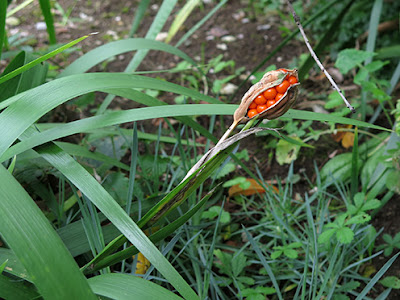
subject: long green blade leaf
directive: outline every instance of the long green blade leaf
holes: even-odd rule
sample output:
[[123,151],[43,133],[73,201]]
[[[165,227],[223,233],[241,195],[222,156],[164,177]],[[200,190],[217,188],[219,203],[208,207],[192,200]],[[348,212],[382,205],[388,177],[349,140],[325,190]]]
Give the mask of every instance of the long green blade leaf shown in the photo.
[[131,51],[147,49],[162,51],[173,54],[189,62],[194,66],[197,66],[196,62],[183,52],[175,47],[158,41],[142,38],[131,38],[127,39],[111,42],[96,48],[90,51],[76,60],[65,69],[57,78],[68,76],[74,74],[84,73],[96,65],[114,56]]
[[27,286],[25,282],[21,282],[14,280],[11,279],[1,274],[0,275],[0,297],[3,299],[31,299],[40,297],[40,296],[36,291],[36,290],[31,287]]
[[86,35],[73,41],[46,54],[38,58],[19,68],[1,77],[0,78],[0,83],[2,83],[12,78],[33,67],[50,58],[67,49],[87,38],[90,35]]
[[[76,133],[85,132],[99,128],[130,122],[149,119],[164,117],[184,116],[191,115],[230,115],[235,111],[236,105],[204,104],[192,104],[190,105],[176,105],[142,108],[123,111],[114,111],[107,114],[92,117],[64,124],[57,126],[33,136],[11,147],[5,151],[4,155],[0,156],[0,161],[4,161],[13,156],[36,146]],[[1,122],[1,114],[0,116],[0,124]]]
[[148,6],[149,6],[150,0],[141,0],[139,6],[136,11],[135,14],[129,34],[129,37],[133,37],[137,30],[143,18],[146,14],[145,13]]
[[[164,227],[157,231],[148,238],[155,243],[164,239],[170,235],[176,230],[190,219],[207,201],[213,193],[215,188],[207,194],[202,200],[186,213],[173,222]],[[85,273],[92,273],[96,271],[112,265],[130,257],[131,257],[139,252],[136,247],[132,246],[128,248],[106,257],[102,260],[97,263],[98,258],[94,258],[91,262],[86,265],[87,269],[84,268]],[[119,243],[116,244],[116,249],[125,242],[125,239],[121,239]]]
[[[148,39],[155,39],[158,33],[160,32],[171,13],[176,4],[177,0],[164,0],[156,16],[145,37]],[[144,58],[148,52],[148,50],[139,50],[134,56],[131,61],[126,68],[125,72],[131,72],[135,71]]]
[[332,122],[342,124],[347,124],[356,126],[360,127],[371,128],[379,130],[387,131],[391,132],[391,129],[386,128],[361,121],[354,119],[343,117],[336,116],[328,114],[317,113],[313,112],[296,110],[290,110],[284,115],[285,119],[287,117],[293,119],[310,120],[326,122]]
[[78,163],[54,144],[47,144],[36,149],[42,156],[45,159],[55,167],[98,207],[104,214],[127,238],[132,244],[136,246],[167,280],[186,298],[197,299],[198,297],[177,271],[172,267],[168,261],[133,221],[119,205],[97,181]]
[[96,299],[89,286],[85,278],[79,270],[77,265],[50,224],[38,207],[26,192],[4,167],[0,164],[0,200],[0,216],[0,234],[11,248],[27,270],[30,277],[43,297],[51,299],[56,295],[58,299]]
[[44,16],[48,34],[49,36],[49,40],[50,44],[55,44],[56,42],[56,36],[55,32],[53,16],[52,17],[50,1],[48,0],[39,0],[39,1],[43,16]]
[[6,33],[5,26],[7,7],[8,5],[7,0],[0,0],[0,58],[1,60],[1,56],[5,38],[6,38]]
[[179,29],[185,21],[189,16],[190,14],[200,2],[200,0],[190,0],[186,2],[186,3],[183,7],[179,12],[171,25],[169,31],[168,30],[168,35],[166,39],[166,44],[167,42],[168,44],[178,31]]
[[182,298],[174,294],[170,291],[154,283],[136,276],[124,274],[118,274],[114,273],[112,274],[106,274],[93,277],[88,280],[91,287],[96,294],[118,300],[124,299],[129,300],[157,299],[164,300],[178,300]]
[[378,281],[390,267],[394,262],[400,254],[400,252],[395,255],[388,261],[385,264],[375,275],[369,282],[362,291],[357,297],[356,300],[362,300],[368,293]]
[[16,139],[16,138],[39,118],[52,109],[70,99],[83,94],[106,88],[142,88],[159,89],[174,92],[178,92],[193,97],[210,102],[218,103],[219,101],[189,89],[181,87],[177,85],[148,77],[117,73],[108,74],[97,73],[95,74],[80,74],[58,79],[23,93],[17,95],[0,103],[0,109],[10,105],[0,115],[0,156]]

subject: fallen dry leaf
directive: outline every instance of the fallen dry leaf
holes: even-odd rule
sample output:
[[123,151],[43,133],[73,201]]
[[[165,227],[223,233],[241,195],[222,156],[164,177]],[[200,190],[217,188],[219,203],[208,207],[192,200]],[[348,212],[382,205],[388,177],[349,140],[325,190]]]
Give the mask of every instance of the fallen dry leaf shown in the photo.
[[[241,188],[240,184],[234,185],[230,187],[228,192],[230,197],[238,195],[240,195],[251,196],[249,195],[264,193],[265,189],[259,184],[258,184],[256,180],[247,178],[246,181],[250,183],[249,187],[245,189]],[[274,190],[277,194],[279,192],[278,188],[272,185],[270,185]]]
[[[337,142],[341,142],[343,147],[347,149],[348,148],[353,146],[354,142],[354,134],[353,132],[343,131],[339,131],[335,134],[332,134],[332,138]],[[337,129],[346,128],[350,129],[351,127],[352,129],[352,125],[337,125]]]

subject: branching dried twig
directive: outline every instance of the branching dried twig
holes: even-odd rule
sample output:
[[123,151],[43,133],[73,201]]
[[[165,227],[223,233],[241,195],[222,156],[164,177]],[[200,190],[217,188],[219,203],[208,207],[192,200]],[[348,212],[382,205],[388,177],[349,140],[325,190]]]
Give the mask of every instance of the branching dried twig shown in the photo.
[[306,35],[302,26],[300,22],[300,18],[297,15],[292,5],[290,0],[287,0],[288,5],[290,10],[297,25],[305,41],[306,45],[309,50],[311,54],[311,55],[316,62],[319,67],[324,73],[332,85],[338,92],[348,108],[353,112],[351,113],[355,113],[355,109],[350,104],[345,97],[342,92],[337,85],[330,75],[326,70],[322,64],[313,50]]

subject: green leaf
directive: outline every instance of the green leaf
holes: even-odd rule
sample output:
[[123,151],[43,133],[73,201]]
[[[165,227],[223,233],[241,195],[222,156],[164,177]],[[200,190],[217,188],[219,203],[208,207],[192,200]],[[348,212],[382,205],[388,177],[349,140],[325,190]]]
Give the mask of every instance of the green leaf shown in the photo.
[[399,57],[400,55],[400,45],[398,44],[396,45],[390,46],[381,48],[376,50],[377,55],[376,58],[377,59],[385,59]]
[[1,246],[0,251],[0,261],[7,261],[7,265],[4,270],[5,273],[8,273],[25,280],[26,281],[32,282],[25,268],[11,249],[3,248]]
[[6,19],[7,11],[8,1],[0,1],[0,60],[1,58],[2,51],[4,43],[4,42],[7,37],[6,36]]
[[36,59],[17,69],[5,75],[0,77],[0,84],[22,73],[52,57],[65,50],[73,46],[83,40],[90,36],[86,35],[73,41],[50,52]]
[[275,260],[276,259],[281,256],[283,252],[282,250],[277,250],[279,251],[275,251],[271,253],[271,259]]
[[8,260],[7,258],[0,266],[0,273],[1,275],[4,270],[7,264]]
[[384,233],[386,234],[383,234],[383,239],[386,243],[391,244],[393,243],[393,241],[392,237],[388,234]]
[[182,298],[157,284],[136,276],[125,274],[112,273],[95,276],[88,280],[90,286],[97,295],[107,297],[111,299],[124,299],[128,300],[130,299],[135,300],[150,299],[154,299],[177,300]]
[[294,248],[298,248],[303,246],[303,243],[299,242],[295,242],[291,243],[284,248],[289,248],[293,249]]
[[87,71],[96,65],[114,56],[131,51],[148,49],[161,51],[175,55],[183,59],[190,64],[197,67],[197,63],[186,54],[177,48],[173,46],[157,41],[151,39],[139,38],[130,38],[122,40],[114,41],[98,47],[88,52],[66,67],[65,70],[58,75],[58,78],[86,72]]
[[248,181],[247,180],[245,177],[241,176],[239,176],[227,181],[222,185],[224,188],[233,186],[239,184],[241,184]]
[[389,245],[389,246],[386,247],[384,251],[384,255],[386,256],[390,256],[392,253],[394,249],[393,247]]
[[394,236],[393,241],[396,243],[400,242],[400,232],[399,232]]
[[14,252],[18,259],[23,264],[32,280],[44,298],[51,298],[55,295],[60,299],[96,299],[89,286],[85,278],[79,270],[78,266],[48,221],[35,203],[20,185],[2,165],[0,165],[0,197],[3,201],[0,201],[0,233],[2,237]]
[[376,209],[380,207],[381,205],[381,201],[380,201],[376,199],[370,199],[372,200],[367,200],[367,202],[363,205],[362,210],[364,211]]
[[166,44],[167,42],[168,44],[178,31],[182,25],[189,16],[196,6],[198,6],[200,2],[200,0],[190,0],[186,2],[186,3],[179,12],[175,18],[169,29],[167,38],[166,39]]
[[396,289],[400,289],[400,279],[398,277],[394,276],[389,276],[379,281],[383,286],[390,288]]
[[[214,192],[216,188],[214,188],[198,203],[191,209],[178,219],[157,231],[148,238],[153,242],[157,242],[163,239],[168,236],[178,228],[188,221],[195,213],[199,211],[204,205]],[[136,247],[132,246],[128,248],[109,256],[102,260],[98,264],[97,262],[101,256],[95,258],[84,267],[84,269],[88,268],[88,271],[84,273],[89,273],[97,271],[123,260],[131,257],[139,252]],[[120,245],[123,244],[125,239],[122,239]]]
[[238,254],[235,254],[232,259],[231,261],[232,271],[234,277],[238,277],[245,267],[246,267],[247,263],[247,259],[243,251]]
[[360,224],[362,224],[371,220],[371,216],[365,213],[361,213],[351,218],[347,221],[346,220],[345,225]]
[[95,179],[79,164],[55,145],[48,144],[37,149],[44,159],[45,159],[61,172],[70,182],[93,202],[104,214],[126,237],[158,270],[184,297],[197,299],[197,295],[194,292],[181,276],[155,246],[126,213]]
[[223,224],[229,223],[231,219],[230,215],[228,212],[224,211],[222,207],[218,206],[213,206],[208,209],[208,210],[203,212],[201,216],[201,218],[215,219],[217,217],[221,214],[220,221]]
[[351,169],[352,153],[344,153],[336,156],[328,161],[322,168],[320,172],[321,180],[325,181],[331,178],[334,180],[339,180],[342,182],[344,182],[350,178],[351,174]]
[[[145,36],[146,39],[155,39],[157,35],[162,29],[165,23],[170,15],[176,4],[178,0],[164,0],[159,8],[158,12]],[[129,72],[135,71],[147,54],[149,50],[138,50],[128,65],[125,70]]]
[[229,0],[223,0],[213,7],[208,14],[193,26],[192,25],[191,29],[182,36],[175,46],[178,47],[185,41],[198,29],[211,17]]
[[354,237],[354,233],[350,228],[346,227],[341,227],[343,228],[339,228],[336,232],[336,236],[339,242],[346,244],[350,243],[353,239]]
[[[3,82],[0,86],[0,102],[12,96],[40,85],[45,82],[48,67],[48,63],[37,65],[26,71],[18,75],[11,79],[7,82]],[[17,69],[22,67],[30,62],[34,60],[34,56],[30,53],[22,51],[7,65],[2,75],[3,76]]]
[[348,282],[340,287],[340,291],[349,292],[356,289],[360,286],[360,282],[358,281],[353,281],[355,280]]
[[359,192],[354,195],[354,199],[355,205],[358,209],[361,209],[363,207],[365,199],[365,194]]
[[50,1],[48,0],[39,0],[40,7],[42,11],[43,17],[44,15],[47,30],[49,37],[49,43],[51,44],[55,44],[56,42],[56,36],[53,17],[51,12],[51,8]]
[[333,228],[331,229],[325,230],[319,235],[318,239],[318,243],[323,244],[324,244],[330,241],[331,237],[334,235],[337,230],[338,229]]
[[381,69],[384,66],[390,63],[389,61],[384,61],[376,60],[378,61],[374,61],[366,65],[365,68],[366,68],[368,72],[374,72]]
[[[277,162],[281,165],[285,164],[289,164],[293,161],[296,160],[301,147],[298,145],[291,143],[287,142],[286,140],[280,139],[277,145],[276,150],[276,158]],[[301,141],[301,139],[297,137],[291,137],[296,140]]]
[[367,69],[363,68],[361,68],[358,72],[354,78],[354,83],[361,85],[362,85],[365,80],[367,79],[369,74]]
[[230,254],[220,251],[222,250],[216,249],[213,253],[220,261],[221,262],[216,264],[216,265],[220,270],[223,273],[229,276],[232,276],[232,269],[231,265],[232,257]]
[[241,276],[237,278],[240,282],[248,285],[253,285],[255,284],[255,280],[253,278],[244,276]]
[[298,254],[296,250],[292,249],[285,248],[283,251],[284,255],[288,257],[288,258],[295,259],[298,257]]
[[265,295],[271,295],[275,293],[276,293],[276,292],[275,288],[271,287],[267,287],[257,286],[256,289],[256,291],[261,293]]
[[[353,125],[358,127],[373,128],[378,130],[382,130],[391,132],[391,129],[386,128],[378,126],[365,122],[354,119],[327,114],[311,112],[307,111],[295,110],[291,109],[283,116],[281,118],[299,119],[304,120],[310,120],[326,122],[332,122],[342,124],[346,124]],[[360,148],[361,150],[361,145]]]
[[18,281],[14,279],[7,277],[4,275],[0,274],[0,298],[3,299],[40,299],[42,298],[35,289],[33,285],[29,285],[23,281]]
[[[21,94],[19,94],[1,103],[0,105],[8,101],[14,102],[5,110],[0,115],[0,138],[0,153],[3,154],[3,151],[25,130],[38,118],[56,106],[80,94],[87,92],[108,84],[123,87],[144,86],[140,82],[140,78],[149,83],[153,82],[155,88],[166,84],[161,82],[163,81],[139,77],[138,80],[132,81],[135,76],[126,74],[105,74],[98,73],[94,74],[83,74],[70,76],[56,80]],[[183,105],[179,106],[171,105],[170,110],[165,107],[158,107],[135,109],[123,111],[115,111],[105,115],[92,117],[61,125],[48,130],[45,134],[34,136],[22,143],[15,145],[18,148],[22,148],[24,151],[42,143],[37,140],[48,141],[67,135],[101,127],[139,120],[154,118],[156,113],[160,116],[183,116],[191,114],[216,114],[220,113],[225,114],[231,114],[235,109],[236,105],[226,105],[207,107],[200,103],[196,107],[189,105]],[[98,78],[94,82],[86,81],[84,86],[69,86],[70,82],[75,82],[79,77],[83,80],[91,78]],[[29,142],[32,144],[23,149],[22,145]],[[29,108],[34,102],[35,108],[33,110]],[[21,98],[21,95],[25,96],[32,95],[36,96]],[[1,132],[2,127],[7,133]],[[109,80],[102,81],[102,77]],[[51,93],[48,90],[55,88]],[[193,92],[186,88],[189,93]],[[167,86],[171,86],[167,82]]]
[[387,262],[385,264],[374,276],[368,283],[365,287],[360,293],[355,300],[360,300],[365,299],[365,297],[368,293],[373,287],[376,283],[390,267],[397,258],[398,257],[400,253],[398,253],[394,256]]
[[330,222],[332,223],[328,223],[324,226],[327,228],[339,228],[339,225],[335,223],[334,223]]
[[150,0],[141,0],[139,4],[137,9],[136,9],[134,17],[129,34],[129,37],[133,37],[136,32],[143,18],[147,15],[146,12],[150,2]]
[[349,71],[363,62],[368,58],[372,57],[376,54],[374,53],[361,50],[353,49],[346,49],[339,52],[338,57],[336,61],[335,66],[339,69],[342,74],[346,74]]

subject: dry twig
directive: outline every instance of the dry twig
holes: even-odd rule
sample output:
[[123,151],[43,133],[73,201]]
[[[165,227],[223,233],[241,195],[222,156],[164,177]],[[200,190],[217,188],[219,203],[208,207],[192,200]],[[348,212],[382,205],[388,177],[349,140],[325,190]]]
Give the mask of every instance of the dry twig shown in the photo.
[[319,67],[324,73],[332,85],[338,92],[348,108],[353,112],[351,113],[355,113],[355,110],[353,106],[351,106],[335,82],[327,71],[322,64],[313,50],[306,35],[302,26],[300,22],[300,18],[297,15],[291,3],[291,0],[287,0],[288,5],[290,10],[297,25],[305,41],[306,45],[309,50],[311,55],[316,62]]

